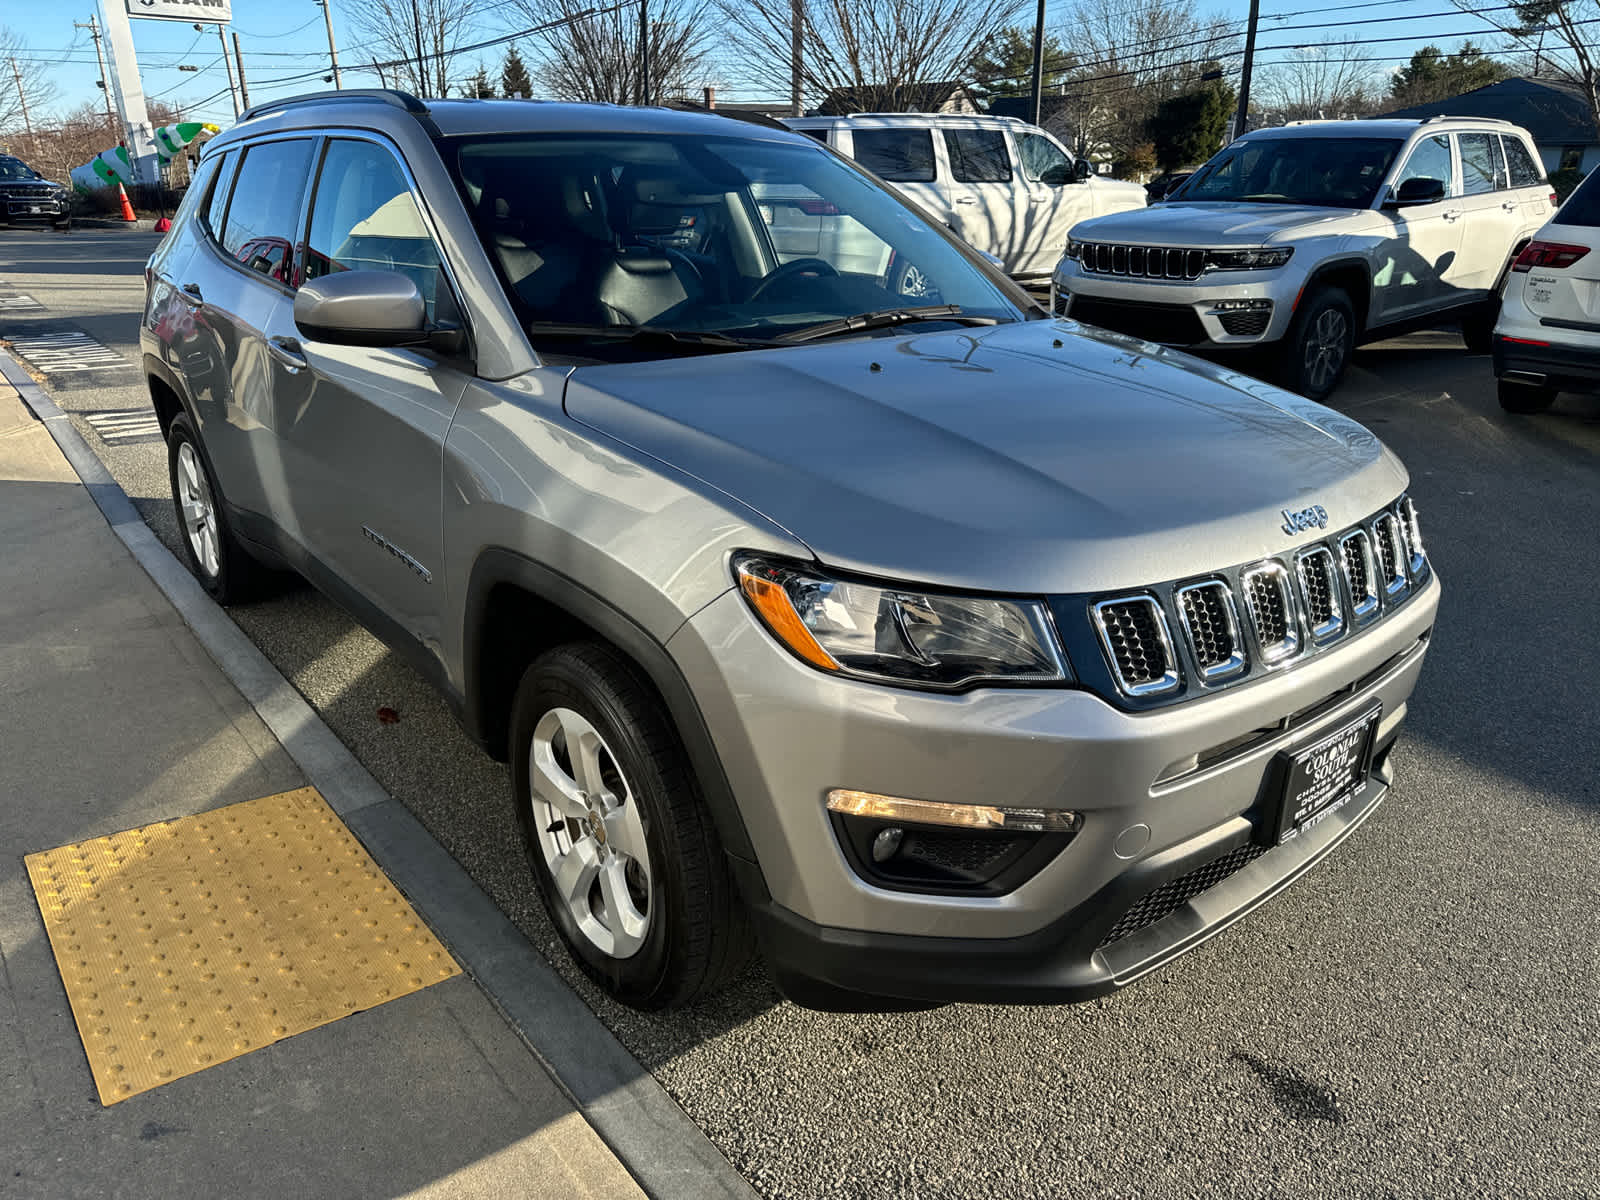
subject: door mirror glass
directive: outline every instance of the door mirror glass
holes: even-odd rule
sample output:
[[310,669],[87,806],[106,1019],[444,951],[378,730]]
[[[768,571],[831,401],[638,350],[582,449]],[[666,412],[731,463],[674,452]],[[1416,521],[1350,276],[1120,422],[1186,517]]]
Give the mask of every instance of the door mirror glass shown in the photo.
[[354,270],[328,275],[304,284],[296,294],[293,313],[296,326],[309,340],[340,344],[381,347],[420,344],[428,339],[426,304],[414,280],[394,271]]
[[1076,182],[1085,182],[1093,173],[1092,165],[1086,158],[1080,158],[1074,164],[1074,178]]
[[1446,189],[1444,181],[1436,178],[1426,177],[1414,177],[1405,180],[1392,195],[1390,205],[1397,207],[1402,207],[1438,203],[1446,198]]

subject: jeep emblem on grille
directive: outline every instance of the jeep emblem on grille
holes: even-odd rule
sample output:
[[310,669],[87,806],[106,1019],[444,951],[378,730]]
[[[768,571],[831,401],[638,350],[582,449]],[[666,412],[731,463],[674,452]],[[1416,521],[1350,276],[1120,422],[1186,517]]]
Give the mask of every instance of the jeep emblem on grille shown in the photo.
[[1297,511],[1281,510],[1285,521],[1281,527],[1286,534],[1294,535],[1299,532],[1313,528],[1325,528],[1328,522],[1328,514],[1322,506],[1316,505]]

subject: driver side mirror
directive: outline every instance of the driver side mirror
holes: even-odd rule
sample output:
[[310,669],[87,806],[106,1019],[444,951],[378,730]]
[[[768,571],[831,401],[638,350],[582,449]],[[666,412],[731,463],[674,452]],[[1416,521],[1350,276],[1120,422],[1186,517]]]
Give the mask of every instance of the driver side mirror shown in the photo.
[[1039,182],[1047,186],[1056,187],[1062,186],[1076,181],[1075,169],[1072,164],[1060,163],[1045,169],[1039,176]]
[[1438,203],[1446,198],[1446,187],[1444,181],[1429,177],[1414,177],[1401,183],[1398,190],[1393,190],[1383,207],[1406,207]]
[[304,284],[296,294],[293,311],[295,325],[308,340],[373,347],[424,346],[445,353],[458,353],[465,342],[461,327],[445,323],[429,325],[424,300],[414,280],[394,271],[358,270],[334,273]]

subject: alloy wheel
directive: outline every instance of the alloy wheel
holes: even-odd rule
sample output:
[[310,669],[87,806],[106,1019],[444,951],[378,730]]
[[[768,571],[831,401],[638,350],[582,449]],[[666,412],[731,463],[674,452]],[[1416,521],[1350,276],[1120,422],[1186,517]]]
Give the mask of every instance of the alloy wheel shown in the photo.
[[207,577],[215,578],[221,569],[215,507],[205,472],[192,443],[184,440],[178,451],[179,500],[185,532],[196,561]]
[[616,959],[627,959],[644,945],[652,915],[652,883],[646,837],[638,805],[614,755],[592,723],[573,709],[558,707],[546,711],[535,726],[529,752],[531,799],[539,848],[557,893],[582,935],[602,953]]
[[1304,360],[1308,381],[1314,391],[1320,392],[1337,380],[1344,363],[1348,327],[1344,314],[1334,307],[1319,313],[1306,339]]

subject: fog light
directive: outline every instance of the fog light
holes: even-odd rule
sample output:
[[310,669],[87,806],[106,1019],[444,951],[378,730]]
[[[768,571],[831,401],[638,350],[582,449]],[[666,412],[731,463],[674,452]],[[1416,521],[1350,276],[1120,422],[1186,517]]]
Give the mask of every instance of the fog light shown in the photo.
[[[1074,811],[964,804],[901,798],[854,790],[834,789],[828,793],[826,806],[830,811],[850,816],[977,830],[1044,833],[1071,833],[1079,828],[1080,816]],[[874,842],[873,853],[877,859],[877,846]]]
[[898,827],[889,827],[880,831],[873,840],[871,853],[874,861],[880,863],[892,858],[899,849],[906,831]]

